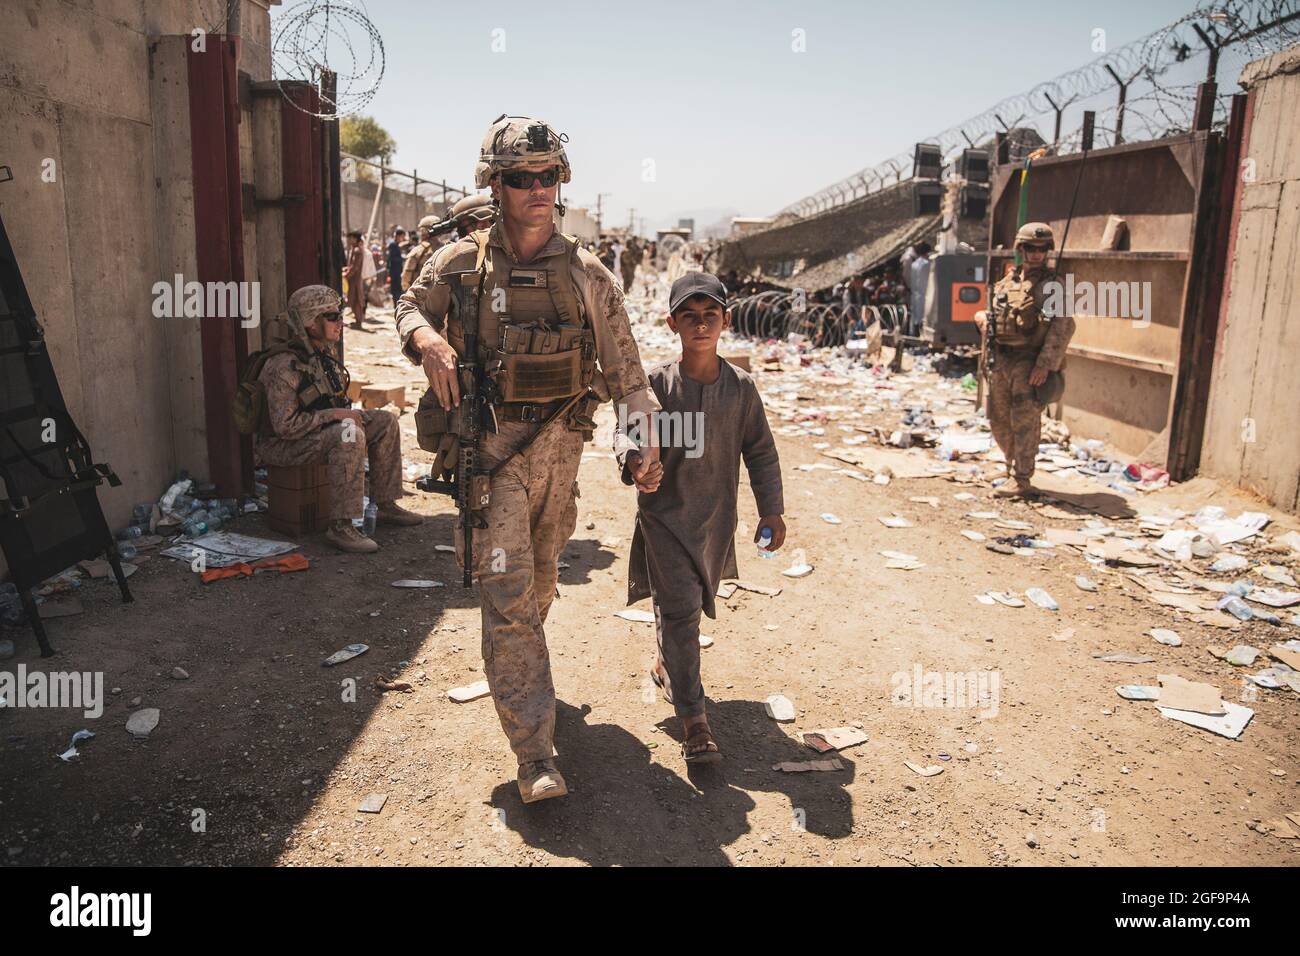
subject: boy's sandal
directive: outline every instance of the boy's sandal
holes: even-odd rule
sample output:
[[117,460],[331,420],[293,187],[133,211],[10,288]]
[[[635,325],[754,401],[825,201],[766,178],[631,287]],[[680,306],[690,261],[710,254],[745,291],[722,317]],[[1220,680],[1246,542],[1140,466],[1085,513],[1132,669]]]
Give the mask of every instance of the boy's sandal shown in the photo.
[[700,721],[685,725],[686,738],[682,745],[682,753],[686,762],[692,764],[709,764],[721,761],[722,757],[706,721]]
[[650,669],[650,676],[653,683],[663,690],[662,696],[665,702],[672,704],[671,691],[667,679],[666,673],[661,672],[657,664]]

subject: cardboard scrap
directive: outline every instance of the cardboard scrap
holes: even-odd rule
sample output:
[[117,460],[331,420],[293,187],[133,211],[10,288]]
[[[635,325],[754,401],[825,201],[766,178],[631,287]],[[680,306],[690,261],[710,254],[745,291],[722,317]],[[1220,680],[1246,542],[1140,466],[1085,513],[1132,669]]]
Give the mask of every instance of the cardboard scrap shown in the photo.
[[1222,716],[1211,716],[1195,712],[1175,709],[1156,704],[1157,708],[1163,716],[1232,739],[1238,738],[1255,713],[1248,708],[1241,706],[1229,701],[1221,701],[1227,712]]
[[1158,674],[1158,679],[1160,686],[1160,701],[1167,708],[1213,716],[1222,716],[1226,714],[1219,688],[1209,684],[1190,681],[1175,674]]
[[782,762],[772,765],[772,770],[789,773],[838,771],[844,769],[841,761],[836,758],[799,762]]
[[839,727],[827,729],[816,730],[803,734],[804,743],[812,749],[820,753],[824,753],[856,746],[868,740],[868,735],[862,730],[852,727]]
[[472,701],[490,694],[490,688],[487,680],[481,680],[469,685],[450,689],[447,696],[454,702],[461,703]]
[[933,776],[943,773],[943,767],[931,765],[923,767],[909,761],[903,761],[906,767],[919,775],[927,777]]

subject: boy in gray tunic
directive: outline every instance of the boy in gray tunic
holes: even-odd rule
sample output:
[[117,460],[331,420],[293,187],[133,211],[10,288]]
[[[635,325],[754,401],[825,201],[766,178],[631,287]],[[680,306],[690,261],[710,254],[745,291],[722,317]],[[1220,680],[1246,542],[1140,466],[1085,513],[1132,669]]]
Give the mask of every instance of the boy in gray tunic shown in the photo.
[[[630,556],[628,605],[648,596],[653,598],[658,652],[651,676],[684,724],[683,754],[688,763],[713,763],[722,757],[708,727],[700,671],[699,627],[702,612],[715,619],[714,597],[721,579],[738,577],[734,550],[740,461],[744,458],[759,515],[754,542],[766,527],[772,532],[771,551],[784,543],[782,482],[777,451],[757,388],[749,374],[718,357],[717,342],[730,321],[724,285],[712,274],[692,271],[672,284],[668,324],[681,340],[681,357],[650,369],[648,379],[663,408],[651,421],[630,414],[616,426],[615,451],[624,482],[638,486],[638,514]],[[646,463],[636,448],[652,441],[660,446],[660,462]]]

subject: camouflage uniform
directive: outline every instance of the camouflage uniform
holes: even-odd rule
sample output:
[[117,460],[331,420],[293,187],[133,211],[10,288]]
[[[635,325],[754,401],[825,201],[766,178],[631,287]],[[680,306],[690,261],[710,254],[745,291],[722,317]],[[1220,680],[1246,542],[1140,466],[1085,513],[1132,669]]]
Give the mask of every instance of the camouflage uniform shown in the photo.
[[630,291],[635,277],[637,266],[641,258],[641,249],[635,242],[630,242],[624,247],[620,262],[620,268],[623,280],[623,287],[625,291]]
[[995,323],[987,411],[988,420],[996,442],[1006,457],[1008,472],[1018,480],[1026,482],[1033,476],[1041,433],[1042,408],[1029,381],[1030,374],[1036,367],[1052,373],[1061,369],[1069,342],[1076,328],[1073,316],[1044,317],[1042,308],[1046,296],[1044,284],[1059,280],[1058,274],[1048,268],[1027,275],[1019,265],[995,284],[989,321]]
[[[555,421],[538,440],[503,466],[492,479],[487,528],[474,534],[473,568],[479,580],[482,617],[482,649],[486,674],[501,723],[520,764],[552,758],[555,703],[544,625],[555,592],[558,556],[575,528],[578,471],[584,435]],[[567,262],[586,326],[594,333],[598,372],[592,388],[647,415],[660,407],[646,379],[623,302],[623,294],[611,273],[588,251],[578,249]],[[460,337],[458,321],[446,322],[452,293],[441,274],[473,268],[478,246],[472,235],[438,251],[397,305],[396,320],[405,355],[415,364],[421,359],[411,340],[415,330],[427,326],[457,345]],[[480,448],[484,464],[494,467],[542,427],[537,423],[500,421],[497,433],[485,437]],[[487,232],[488,252],[494,262],[512,268],[519,264],[500,223]],[[525,268],[540,268],[545,260],[569,251],[557,232]],[[458,528],[456,544],[458,561],[464,567],[463,540]]]
[[[256,440],[256,454],[263,464],[284,466],[325,463],[331,489],[331,520],[362,518],[366,474],[365,461],[369,457],[370,497],[378,503],[394,502],[401,493],[401,459],[399,426],[396,417],[386,410],[363,410],[363,427],[332,420],[331,410],[302,411],[296,396],[304,374],[296,368],[296,356],[286,353],[269,358],[259,377],[266,390],[267,420]],[[344,441],[348,434],[354,440]]]
[[[299,396],[302,389],[313,382],[309,371],[302,365],[301,351],[276,353],[266,360],[258,377],[265,391],[265,414],[255,438],[255,452],[261,463],[278,466],[326,463],[331,489],[331,520],[338,521],[362,517],[365,480],[365,460],[369,457],[371,497],[380,505],[394,502],[401,493],[401,461],[399,425],[391,413],[381,410],[362,411],[363,425],[334,420],[333,409],[308,410]],[[289,299],[289,310],[305,328],[321,314],[337,312],[342,303],[338,293],[328,287],[317,285],[299,288]]]

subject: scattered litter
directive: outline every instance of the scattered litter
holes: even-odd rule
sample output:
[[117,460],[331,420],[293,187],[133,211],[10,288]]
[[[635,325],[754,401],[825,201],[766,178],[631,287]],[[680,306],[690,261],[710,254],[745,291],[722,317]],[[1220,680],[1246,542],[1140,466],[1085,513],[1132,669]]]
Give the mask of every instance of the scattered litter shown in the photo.
[[188,672],[183,668],[178,665],[171,670],[171,678],[178,680],[188,680],[190,676]]
[[1113,653],[1104,655],[1094,655],[1095,658],[1104,662],[1131,664],[1143,664],[1155,662],[1155,658],[1144,655],[1138,655],[1123,653]]
[[1055,641],[1067,641],[1071,639],[1077,631],[1074,627],[1068,627],[1063,630],[1051,636],[1051,639]]
[[909,498],[910,503],[927,504],[936,510],[939,506],[939,500],[937,496],[914,496]]
[[776,596],[780,594],[782,589],[769,587],[742,581],[738,581],[734,584],[740,589],[768,596]]
[[1276,565],[1264,565],[1256,570],[1262,577],[1275,583],[1290,587],[1297,587],[1297,583],[1294,577],[1283,567]]
[[1277,608],[1283,608],[1292,606],[1300,602],[1300,592],[1293,592],[1283,591],[1276,588],[1266,588],[1254,587],[1245,596],[1246,600]]
[[904,761],[905,766],[917,774],[926,777],[935,776],[943,772],[943,767],[932,765],[923,767],[909,761]]
[[1224,655],[1223,659],[1229,663],[1238,666],[1251,666],[1259,655],[1259,650],[1249,645],[1236,645]]
[[1293,670],[1300,671],[1300,640],[1291,640],[1286,642],[1273,645],[1268,649],[1271,656],[1281,661]]
[[793,703],[783,695],[775,694],[767,698],[764,705],[768,716],[779,722],[790,722],[794,720],[796,715]]
[[381,812],[388,798],[387,794],[372,793],[366,796],[358,807],[358,812],[377,814]]
[[391,586],[397,588],[436,588],[445,586],[443,582],[434,580],[424,579],[403,579],[392,582]]
[[435,551],[447,553],[455,553],[456,548],[452,545],[439,544],[435,546]]
[[879,516],[878,520],[887,527],[899,529],[902,528],[910,528],[915,526],[905,517],[895,514],[888,516]]
[[862,730],[852,727],[839,727],[827,729],[816,730],[803,734],[804,743],[812,749],[820,753],[844,749],[858,745],[867,741],[869,736]]
[[453,688],[448,691],[448,696],[452,701],[460,703],[468,702],[485,696],[490,693],[490,688],[487,680],[481,680],[466,686]]
[[914,555],[903,552],[891,550],[883,550],[878,553],[887,558],[898,561],[907,562],[915,562],[919,559]]
[[985,535],[977,531],[964,529],[959,532],[962,536],[977,542],[985,540]]
[[796,563],[781,572],[783,576],[794,578],[801,578],[811,573],[815,567],[805,563]]
[[322,662],[322,666],[334,666],[352,659],[370,650],[367,644],[357,643],[348,646],[336,652]]
[[1154,701],[1159,699],[1160,693],[1160,688],[1155,686],[1139,685],[1122,685],[1115,688],[1117,692],[1123,699],[1138,701]]
[[991,606],[997,603],[988,593],[980,593],[975,596],[980,603]]
[[712,638],[704,635],[699,635],[698,638],[699,646],[702,648],[707,648],[712,646],[714,642]]
[[1210,572],[1221,573],[1234,572],[1243,570],[1249,566],[1249,561],[1244,557],[1236,555],[1226,554],[1219,556],[1209,567]]
[[1190,681],[1177,675],[1169,674],[1159,674],[1158,679],[1160,686],[1160,699],[1166,708],[1213,716],[1221,716],[1226,713],[1219,688],[1206,683]]
[[1014,608],[1022,608],[1026,606],[1024,601],[1009,592],[989,591],[988,596],[998,603]]
[[981,511],[975,511],[967,514],[966,517],[984,520],[996,520],[1000,517],[997,512]]
[[374,686],[382,692],[395,692],[410,693],[414,691],[413,687],[410,683],[403,681],[394,681],[386,680],[380,677],[375,677]]
[[65,752],[59,755],[60,759],[66,762],[80,755],[76,745],[80,741],[93,738],[95,734],[88,730],[84,729],[75,732],[71,739],[69,747]]
[[1051,611],[1055,611],[1059,610],[1059,606],[1049,593],[1042,589],[1035,587],[1031,587],[1026,590],[1025,595],[1030,601],[1040,608]]
[[54,601],[44,601],[38,605],[38,613],[41,619],[51,619],[77,615],[84,612],[84,607],[79,599],[72,597],[65,597]]
[[729,582],[720,584],[716,596],[721,599],[725,600],[731,597],[737,589],[737,585],[733,582]]
[[1157,708],[1164,717],[1179,721],[1231,739],[1237,739],[1255,713],[1251,709],[1224,700],[1222,704],[1226,711],[1225,716],[1211,716],[1194,712],[1174,709],[1156,704]]
[[249,563],[282,555],[297,549],[298,545],[293,543],[258,538],[251,536],[222,531],[210,533],[159,552],[164,556],[188,563],[194,561],[196,548],[203,552],[204,565],[208,568],[221,568],[240,563]]
[[632,608],[624,608],[614,613],[614,616],[630,621],[640,623],[655,623],[655,617],[653,613],[642,609]]
[[843,765],[839,759],[833,758],[826,760],[819,760],[799,762],[782,762],[772,765],[772,770],[789,773],[838,771],[843,769]]
[[148,737],[158,724],[160,719],[160,710],[156,708],[144,708],[132,713],[126,723],[126,730],[138,738]]
[[1079,575],[1074,578],[1075,585],[1081,590],[1088,592],[1096,592],[1098,589],[1098,585],[1086,576]]
[[820,518],[829,524],[838,525],[842,523],[841,519],[832,513],[822,513]]
[[1169,646],[1177,647],[1182,645],[1182,641],[1178,634],[1172,630],[1163,628],[1153,628],[1148,632],[1158,643]]

